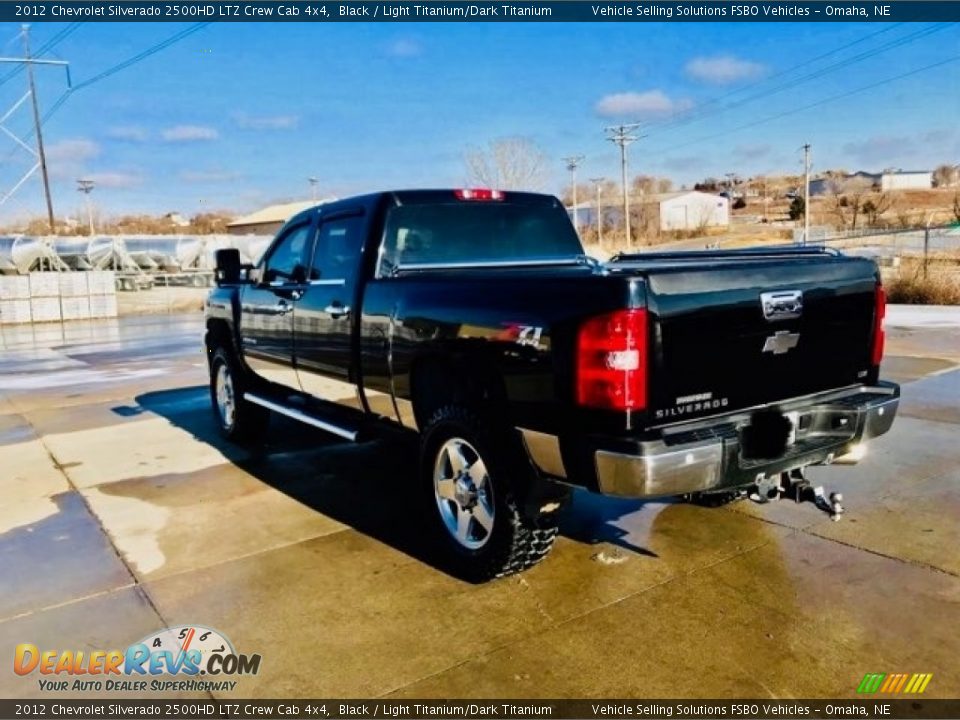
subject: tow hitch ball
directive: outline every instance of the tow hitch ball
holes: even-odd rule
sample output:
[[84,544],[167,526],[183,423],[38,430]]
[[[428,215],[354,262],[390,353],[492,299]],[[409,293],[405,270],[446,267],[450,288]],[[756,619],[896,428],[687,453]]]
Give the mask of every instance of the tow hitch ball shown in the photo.
[[804,476],[802,469],[796,469],[789,472],[780,473],[778,476],[770,478],[762,476],[758,477],[755,484],[748,493],[748,497],[756,503],[765,503],[778,499],[782,496],[793,499],[797,503],[808,501],[813,503],[816,507],[828,514],[836,522],[844,512],[842,493],[832,492],[827,496],[822,486],[813,486]]

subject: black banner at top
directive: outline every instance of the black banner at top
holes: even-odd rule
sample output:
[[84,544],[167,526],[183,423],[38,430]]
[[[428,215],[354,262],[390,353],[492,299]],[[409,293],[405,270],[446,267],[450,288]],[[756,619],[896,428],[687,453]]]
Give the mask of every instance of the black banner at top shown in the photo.
[[307,22],[625,22],[685,22],[708,21],[733,22],[921,22],[960,21],[960,0],[890,0],[886,2],[838,1],[819,0],[800,2],[782,1],[746,2],[675,0],[611,0],[607,2],[578,0],[462,0],[448,1],[426,0],[391,0],[380,2],[345,0],[338,2],[307,0],[236,0],[232,1],[174,0],[158,2],[115,0],[36,0],[32,2],[6,0],[0,4],[0,21],[58,22],[75,21],[104,22],[118,21]]
[[618,720],[626,718],[670,718],[674,720],[693,720],[775,718],[779,720],[833,718],[881,718],[889,720],[927,719],[936,720],[960,717],[960,701],[931,699],[892,699],[881,695],[872,698],[835,700],[677,700],[673,699],[651,700],[622,699],[614,700],[445,700],[411,699],[400,700],[266,699],[262,700],[228,699],[173,700],[169,699],[71,699],[0,700],[0,717],[53,720],[66,717],[112,719],[146,717],[164,720],[186,720],[190,718],[233,718],[244,719],[277,717],[286,720],[339,720],[347,718],[374,720],[489,720],[493,718],[505,720],[576,720]]

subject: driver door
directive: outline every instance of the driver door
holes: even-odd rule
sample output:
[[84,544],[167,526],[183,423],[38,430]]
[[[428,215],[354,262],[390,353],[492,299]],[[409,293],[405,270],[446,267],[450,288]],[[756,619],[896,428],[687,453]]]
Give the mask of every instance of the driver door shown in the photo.
[[295,390],[300,390],[294,363],[293,309],[306,289],[307,265],[313,226],[310,220],[284,229],[263,260],[259,269],[260,282],[243,287],[241,299],[242,352],[247,365],[262,378]]

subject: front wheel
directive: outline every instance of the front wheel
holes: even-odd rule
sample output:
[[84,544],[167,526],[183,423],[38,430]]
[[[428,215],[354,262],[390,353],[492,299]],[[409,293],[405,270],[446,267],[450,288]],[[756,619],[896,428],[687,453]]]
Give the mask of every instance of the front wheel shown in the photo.
[[520,511],[515,492],[521,473],[531,472],[515,442],[505,433],[496,435],[482,426],[477,415],[466,408],[454,405],[441,408],[432,417],[423,434],[421,468],[425,505],[445,558],[455,573],[473,581],[481,581],[525,570],[540,561],[549,553],[557,534],[556,512],[529,518]]
[[214,350],[210,368],[210,392],[213,410],[223,436],[230,441],[247,443],[257,439],[261,439],[269,420],[269,410],[249,402],[244,397],[247,387],[247,383],[232,354],[221,346]]

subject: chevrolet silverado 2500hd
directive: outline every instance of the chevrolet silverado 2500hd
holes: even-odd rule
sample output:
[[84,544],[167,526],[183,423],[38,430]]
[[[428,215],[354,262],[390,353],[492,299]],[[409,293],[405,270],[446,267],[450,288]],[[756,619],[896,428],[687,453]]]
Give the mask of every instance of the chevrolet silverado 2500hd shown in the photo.
[[420,495],[440,545],[464,575],[480,579],[524,569],[548,553],[557,531],[557,512],[575,486],[610,495],[644,498],[671,496],[712,497],[796,473],[804,467],[858,456],[863,442],[887,432],[898,408],[899,388],[878,379],[883,343],[884,295],[874,262],[818,248],[799,247],[622,255],[603,265],[586,256],[561,202],[548,195],[482,190],[390,191],[335,201],[301,212],[284,226],[256,266],[242,266],[235,249],[218,252],[218,283],[205,304],[212,407],[224,435],[235,440],[260,438],[272,410],[356,442],[377,417],[420,434]]

